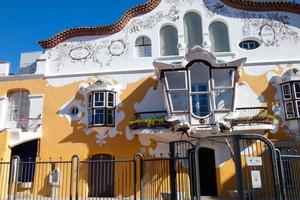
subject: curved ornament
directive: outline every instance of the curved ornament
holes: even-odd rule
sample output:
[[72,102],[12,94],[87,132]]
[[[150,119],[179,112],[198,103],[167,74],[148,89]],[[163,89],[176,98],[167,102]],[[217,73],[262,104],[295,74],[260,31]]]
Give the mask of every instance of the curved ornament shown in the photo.
[[91,53],[87,48],[83,47],[77,47],[72,49],[71,49],[69,53],[70,58],[74,60],[80,60],[87,59],[91,54]]
[[109,47],[109,53],[113,56],[119,56],[123,54],[125,50],[125,46],[126,47],[123,41],[119,40],[118,40],[111,42],[111,43]]
[[260,30],[260,35],[262,40],[265,45],[269,46],[273,44],[274,44],[275,38],[275,33],[274,28],[269,25],[263,25]]

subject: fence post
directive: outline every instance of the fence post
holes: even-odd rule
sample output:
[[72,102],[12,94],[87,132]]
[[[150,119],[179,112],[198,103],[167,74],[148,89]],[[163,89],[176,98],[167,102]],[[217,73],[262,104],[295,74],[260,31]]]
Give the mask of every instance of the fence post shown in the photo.
[[71,159],[71,168],[70,185],[70,200],[72,200],[73,192],[73,181],[74,169],[74,165],[76,165],[76,177],[75,182],[76,180],[75,185],[75,200],[78,200],[78,193],[79,177],[79,168],[80,160],[78,155],[73,155]]
[[245,197],[244,192],[243,178],[242,171],[241,159],[240,150],[240,143],[239,137],[235,136],[234,135],[233,140],[234,156],[234,160],[236,173],[237,179],[237,183],[238,199],[240,200],[244,200]]
[[19,168],[20,158],[19,156],[13,156],[13,157],[10,162],[10,175],[9,179],[8,196],[8,200],[11,200],[11,194],[13,190],[12,185],[13,187],[13,183],[15,183],[14,191],[13,195],[13,199],[15,200],[16,198],[16,194],[17,184]]
[[[134,155],[134,200],[137,200],[137,172],[138,174],[137,169],[137,159],[140,158],[140,166],[141,164],[141,163],[143,156],[141,153],[138,153]],[[142,194],[142,190],[142,186],[140,186],[140,194]],[[142,179],[142,175],[140,172],[140,179]],[[142,200],[142,195],[140,196],[140,200]]]
[[172,141],[169,145],[170,151],[170,157],[169,166],[170,176],[171,198],[173,200],[173,199],[175,200],[177,199],[176,182],[176,167],[175,150],[175,146],[173,142]]
[[285,200],[288,198],[286,197],[285,182],[284,171],[283,164],[280,150],[279,149],[275,149],[276,153],[277,160],[276,158],[278,165],[278,172],[280,183],[280,185],[282,193],[282,199]]

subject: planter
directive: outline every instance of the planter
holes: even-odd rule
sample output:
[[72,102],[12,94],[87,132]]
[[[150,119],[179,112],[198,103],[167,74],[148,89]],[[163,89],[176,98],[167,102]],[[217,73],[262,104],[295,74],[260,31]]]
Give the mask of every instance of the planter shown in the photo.
[[272,124],[273,122],[273,120],[271,119],[236,119],[232,121],[233,125],[237,125],[242,124],[242,125],[249,124],[249,125],[254,124]]
[[144,122],[145,121],[140,121],[138,122],[133,122],[128,125],[130,129],[134,130],[144,128],[148,128],[152,129],[159,128],[168,128],[170,127],[170,123],[168,122],[154,121],[150,123]]

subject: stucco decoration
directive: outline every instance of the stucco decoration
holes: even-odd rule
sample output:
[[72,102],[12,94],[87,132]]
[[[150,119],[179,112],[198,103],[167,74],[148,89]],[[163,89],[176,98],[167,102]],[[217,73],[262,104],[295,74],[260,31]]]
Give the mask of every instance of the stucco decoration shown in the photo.
[[69,63],[79,63],[83,65],[88,64],[88,62],[96,63],[99,68],[101,68],[105,66],[109,66],[113,58],[113,57],[117,57],[124,56],[127,52],[127,48],[128,44],[122,40],[115,40],[103,39],[105,40],[97,39],[99,40],[83,41],[71,41],[62,43],[51,49],[47,52],[47,56],[50,61],[57,68],[56,71],[60,71],[60,68]]
[[179,18],[179,14],[178,16],[179,11],[177,7],[173,6],[171,6],[169,10],[167,12],[161,11],[159,11],[144,18],[137,18],[133,19],[129,25],[127,26],[126,30],[129,30],[130,33],[133,33],[138,32],[142,30],[148,30],[153,28],[160,22],[164,20],[169,20],[173,21],[173,22],[178,20]]
[[300,42],[300,36],[290,25],[291,18],[288,15],[277,12],[256,12],[240,11],[231,8],[221,2],[217,0],[203,0],[203,5],[205,9],[208,16],[212,17],[216,15],[220,15],[225,16],[231,18],[240,18],[243,24],[242,31],[243,36],[256,36],[260,37],[263,42],[264,46],[278,46],[281,41],[288,40],[292,43]]

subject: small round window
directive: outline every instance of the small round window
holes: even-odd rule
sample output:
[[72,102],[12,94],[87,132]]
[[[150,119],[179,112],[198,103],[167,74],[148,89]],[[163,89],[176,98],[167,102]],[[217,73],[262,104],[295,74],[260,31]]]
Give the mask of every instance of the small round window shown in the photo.
[[77,115],[78,115],[79,111],[79,109],[78,108],[74,106],[74,107],[71,108],[70,113],[70,114],[74,116]]
[[254,40],[245,40],[247,41],[243,41],[239,43],[240,48],[247,50],[250,50],[258,48],[260,46],[259,42],[258,42]]

